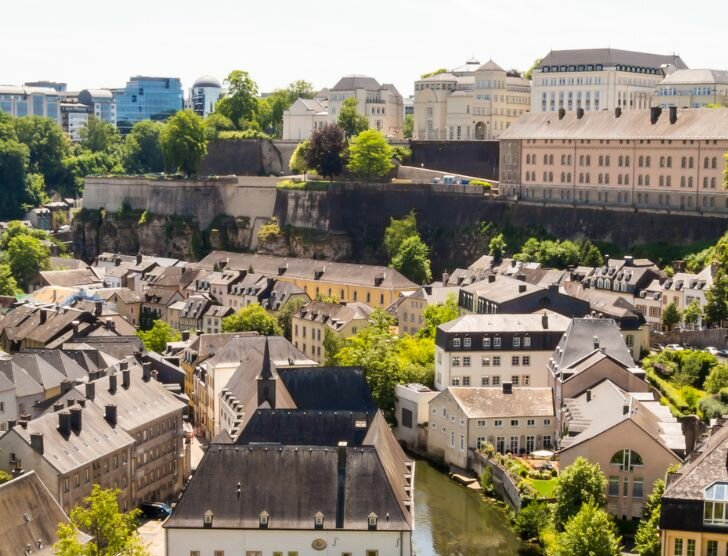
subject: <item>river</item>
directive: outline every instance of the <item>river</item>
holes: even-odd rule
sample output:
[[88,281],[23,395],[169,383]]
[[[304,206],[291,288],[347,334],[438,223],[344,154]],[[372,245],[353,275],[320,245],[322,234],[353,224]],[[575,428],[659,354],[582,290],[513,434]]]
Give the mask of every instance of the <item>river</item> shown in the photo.
[[505,556],[531,554],[510,528],[506,517],[500,510],[482,501],[481,495],[457,484],[423,460],[417,460],[415,472],[415,530],[413,538],[415,556]]

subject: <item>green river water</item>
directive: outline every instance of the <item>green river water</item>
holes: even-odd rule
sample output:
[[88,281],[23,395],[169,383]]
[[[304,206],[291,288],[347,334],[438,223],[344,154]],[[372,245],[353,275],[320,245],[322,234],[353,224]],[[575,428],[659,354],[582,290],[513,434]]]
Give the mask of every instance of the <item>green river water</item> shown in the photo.
[[459,485],[424,461],[417,460],[415,472],[415,531],[413,537],[414,552],[418,556],[494,556],[529,555],[534,554],[520,541],[510,528],[507,519],[500,510],[482,501],[482,496]]

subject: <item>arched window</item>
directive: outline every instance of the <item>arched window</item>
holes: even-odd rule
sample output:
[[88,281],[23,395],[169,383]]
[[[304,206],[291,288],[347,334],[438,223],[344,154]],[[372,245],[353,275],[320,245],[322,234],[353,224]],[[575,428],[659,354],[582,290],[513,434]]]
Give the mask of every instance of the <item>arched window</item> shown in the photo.
[[691,176],[689,177],[688,178],[688,188],[692,188],[694,183],[693,181],[693,177]]
[[553,176],[553,172],[549,172],[549,182],[553,182],[554,181]]
[[665,167],[665,157],[663,156],[661,156],[659,160],[659,165],[661,168]]
[[638,185],[641,186],[643,185],[643,177],[644,176],[640,175],[638,177]]
[[572,180],[570,172],[568,172],[567,175],[567,182],[571,182]]
[[624,183],[625,185],[629,185],[629,174],[625,174],[624,177]]
[[644,157],[642,156],[640,156],[638,160],[638,165],[639,167],[643,167],[644,165]]
[[717,167],[717,158],[715,157],[713,157],[711,163],[711,167],[712,169],[716,169]]
[[688,166],[691,170],[694,166],[694,158],[692,157],[691,156],[688,160]]
[[624,157],[620,155],[618,158],[618,167],[623,167]]
[[548,163],[548,155],[546,154],[544,154],[543,161],[544,165],[547,165]]
[[565,180],[565,173],[563,172],[561,172],[560,179],[561,177],[560,181],[563,183]]
[[669,175],[667,176],[666,177],[666,184],[665,182],[666,187],[671,187],[671,176]]
[[709,182],[708,177],[704,177],[703,180],[703,185],[704,189],[707,189],[709,185]]
[[626,156],[625,159],[625,167],[629,167],[630,165],[630,156]]
[[612,457],[610,463],[614,465],[619,465],[621,471],[633,471],[635,466],[640,466],[644,465],[643,460],[639,453],[629,449],[624,449],[615,453]]
[[[646,156],[645,161],[645,166],[649,168],[650,166],[651,168],[651,158],[650,156]],[[669,168],[671,164],[670,162],[670,158],[668,158],[668,166]]]
[[713,177],[711,179],[711,189],[715,189],[716,187],[716,179],[717,178]]
[[618,185],[622,185],[623,183],[623,179],[622,174],[618,174]]
[[603,288],[604,286],[604,280],[601,278],[600,277],[597,281],[597,287],[599,288]]
[[585,174],[581,173],[579,175],[579,180],[578,180],[580,184],[584,183],[584,175]]
[[591,165],[591,159],[590,155],[587,155],[586,158],[586,165],[589,166]]
[[604,183],[608,185],[610,182],[610,173],[609,175],[608,173],[604,175]]
[[667,166],[668,168],[672,168],[672,158],[673,157],[669,156],[667,158]]
[[607,155],[605,157],[605,166],[610,166],[610,157],[611,156]]
[[526,159],[526,164],[530,164],[530,154],[527,154]]
[[600,155],[598,159],[598,164],[599,166],[603,166],[604,162],[604,160],[603,156]]
[[645,186],[649,186],[650,184],[650,176],[649,174],[645,176]]
[[664,177],[665,176],[661,175],[659,177],[659,186],[664,186]]
[[683,156],[681,160],[681,168],[683,168],[683,169],[687,167],[687,158]]
[[562,154],[561,157],[561,164],[564,165],[566,164],[566,155]]
[[552,165],[554,164],[554,157],[552,153],[550,156],[549,154],[549,164]]
[[[604,282],[604,288],[606,289],[610,289],[611,287],[611,282],[609,279],[605,279]],[[606,202],[606,199],[605,200]]]
[[680,183],[680,187],[684,188],[686,184],[685,176],[681,176]]
[[600,172],[598,175],[598,184],[602,184],[603,182],[603,176]]
[[709,168],[709,159],[710,158],[706,157],[704,159],[704,168],[707,169]]

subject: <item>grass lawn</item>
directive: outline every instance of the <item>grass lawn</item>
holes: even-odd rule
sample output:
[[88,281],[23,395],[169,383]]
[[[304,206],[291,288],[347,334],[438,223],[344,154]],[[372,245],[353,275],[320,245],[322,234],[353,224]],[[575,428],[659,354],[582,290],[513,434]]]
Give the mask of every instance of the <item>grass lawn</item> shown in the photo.
[[556,478],[546,480],[532,479],[527,479],[527,481],[538,493],[539,497],[549,499],[553,497],[553,492],[557,482]]

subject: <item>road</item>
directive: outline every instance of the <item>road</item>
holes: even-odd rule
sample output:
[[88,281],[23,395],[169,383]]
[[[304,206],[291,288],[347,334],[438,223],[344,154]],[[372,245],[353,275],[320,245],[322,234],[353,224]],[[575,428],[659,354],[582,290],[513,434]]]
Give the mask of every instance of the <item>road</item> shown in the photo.
[[151,520],[144,522],[138,530],[138,532],[143,542],[148,548],[150,556],[165,556],[165,543],[164,530],[162,527],[163,520]]

